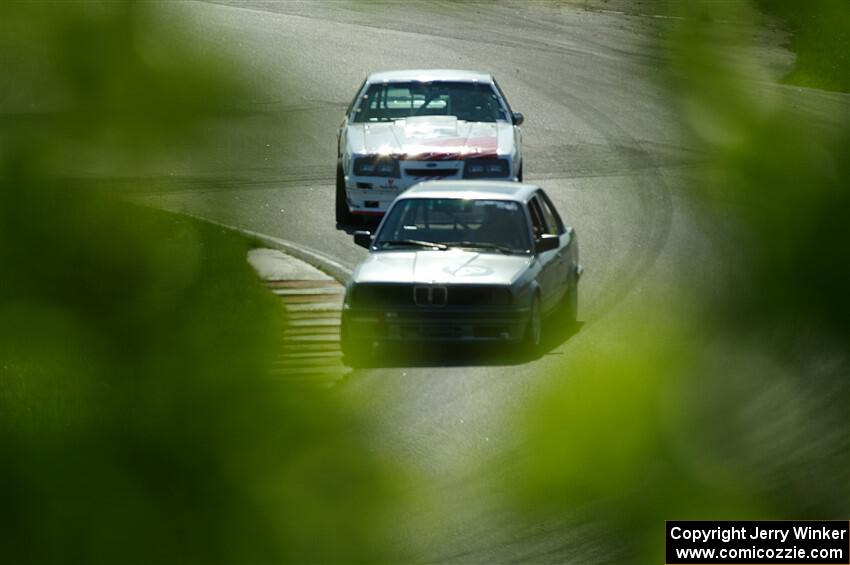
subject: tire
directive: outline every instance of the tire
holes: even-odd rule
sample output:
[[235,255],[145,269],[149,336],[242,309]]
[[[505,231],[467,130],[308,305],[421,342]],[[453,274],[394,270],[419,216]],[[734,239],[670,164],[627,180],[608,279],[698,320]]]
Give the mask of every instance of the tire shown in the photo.
[[531,307],[531,311],[522,344],[523,353],[532,358],[536,358],[540,356],[542,350],[543,336],[543,316],[539,294],[535,294]]
[[346,190],[344,176],[341,167],[338,166],[336,176],[336,194],[335,203],[336,223],[342,225],[348,225],[353,223],[354,217],[351,213],[348,207],[346,195]]
[[578,279],[574,270],[567,281],[568,288],[561,300],[555,315],[550,319],[552,330],[560,336],[568,336],[572,334],[576,327],[577,322],[578,304]]
[[523,182],[523,163],[521,163],[517,176],[517,181],[519,182]]
[[568,284],[569,284],[567,292],[563,298],[562,309],[566,320],[570,325],[574,325],[577,321],[579,291],[578,290],[578,284],[579,280],[575,273],[575,269],[572,269]]

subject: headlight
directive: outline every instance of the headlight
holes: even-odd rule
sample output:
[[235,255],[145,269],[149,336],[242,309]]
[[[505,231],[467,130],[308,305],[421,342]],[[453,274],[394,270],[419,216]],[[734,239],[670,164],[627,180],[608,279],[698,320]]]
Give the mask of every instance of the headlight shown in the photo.
[[355,159],[354,166],[354,174],[360,176],[396,177],[400,177],[400,170],[398,160],[390,157],[366,156]]
[[507,159],[471,159],[466,162],[464,173],[464,178],[503,178],[509,176],[509,163]]

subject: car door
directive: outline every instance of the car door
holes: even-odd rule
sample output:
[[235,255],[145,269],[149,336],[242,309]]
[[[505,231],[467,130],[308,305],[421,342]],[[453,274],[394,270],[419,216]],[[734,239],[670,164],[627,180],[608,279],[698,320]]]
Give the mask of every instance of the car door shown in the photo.
[[[514,140],[514,152],[513,159],[515,167],[514,174],[518,174],[522,164],[522,131],[519,124],[515,123],[512,127]],[[510,119],[513,120],[514,113],[507,98],[496,80],[494,79],[493,84],[503,103]]]
[[[554,306],[553,295],[556,291],[559,282],[557,278],[557,255],[560,248],[536,254],[541,269],[537,279],[541,292],[541,305],[544,311],[548,311]],[[544,215],[540,200],[536,194],[528,202],[529,213],[531,217],[533,235],[536,241],[540,236],[547,234],[549,229],[545,222]]]
[[571,235],[565,227],[560,217],[551,201],[541,188],[535,195],[541,209],[548,234],[559,235],[559,246],[555,253],[551,270],[553,287],[552,292],[552,306],[557,305],[568,290],[569,276],[572,263],[569,248],[571,241]]
[[341,164],[343,148],[345,147],[347,140],[347,132],[351,114],[355,105],[361,96],[367,85],[367,80],[364,79],[351,101],[346,110],[341,124],[337,130],[338,152],[338,163]]

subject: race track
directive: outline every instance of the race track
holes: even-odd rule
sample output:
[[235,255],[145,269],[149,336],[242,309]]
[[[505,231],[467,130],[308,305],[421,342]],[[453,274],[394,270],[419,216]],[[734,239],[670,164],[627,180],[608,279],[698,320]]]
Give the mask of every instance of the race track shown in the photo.
[[607,333],[607,321],[649,289],[657,294],[674,287],[709,285],[716,270],[711,228],[700,215],[688,187],[702,157],[682,133],[671,97],[662,87],[663,60],[653,46],[657,20],[582,10],[555,2],[499,3],[410,2],[396,3],[250,2],[184,4],[197,39],[241,57],[240,78],[259,87],[262,98],[233,102],[242,115],[211,125],[211,133],[225,134],[226,142],[214,147],[215,167],[201,172],[168,164],[148,182],[142,200],[163,208],[190,213],[297,243],[352,267],[366,254],[333,224],[335,132],[354,91],[369,71],[403,68],[465,68],[489,71],[497,78],[515,110],[524,113],[525,180],[543,185],[564,217],[578,231],[585,274],[581,285],[580,330],[535,362],[486,364],[463,356],[352,372],[332,391],[362,407],[371,446],[415,469],[422,492],[408,508],[399,508],[396,542],[419,561],[596,561],[606,553],[604,525],[584,523],[578,509],[566,509],[559,519],[518,523],[505,495],[511,480],[513,454],[524,439],[512,420],[547,379],[570,379],[559,370],[559,362],[584,345],[617,338]]

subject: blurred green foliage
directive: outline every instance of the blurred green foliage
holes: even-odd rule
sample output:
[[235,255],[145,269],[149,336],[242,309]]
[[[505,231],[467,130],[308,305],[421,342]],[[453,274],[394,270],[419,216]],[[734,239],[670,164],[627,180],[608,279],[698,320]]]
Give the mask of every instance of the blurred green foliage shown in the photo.
[[[747,256],[735,264],[734,291],[722,296],[727,308],[720,311],[734,317],[731,324],[761,326],[770,323],[804,324],[837,336],[850,335],[850,299],[842,289],[850,287],[850,253],[847,224],[850,201],[850,166],[845,156],[850,154],[850,108],[846,102],[820,97],[807,101],[814,94],[790,91],[757,82],[765,79],[747,31],[759,24],[754,9],[747,20],[739,2],[735,8],[737,25],[725,25],[724,3],[692,2],[682,21],[670,30],[672,83],[686,123],[691,129],[694,143],[705,148],[710,156],[709,181],[698,188],[716,203],[722,220],[733,219],[741,231],[733,233],[735,252]],[[719,22],[712,25],[707,13]],[[844,4],[849,15],[850,4]]]
[[[267,373],[284,323],[280,307],[247,266],[245,239],[200,222],[124,203],[117,198],[108,176],[144,166],[178,138],[190,145],[202,139],[205,122],[229,111],[229,100],[244,94],[244,86],[229,81],[229,64],[200,48],[185,31],[178,5],[141,2],[0,3],[0,110],[0,413],[0,562],[335,562],[380,559],[386,549],[384,515],[399,478],[362,447],[357,423],[333,399],[273,380]],[[190,166],[203,171],[208,163],[194,160]]]
[[[705,150],[706,164],[689,187],[701,207],[700,213],[717,228],[716,245],[726,264],[718,266],[720,286],[704,297],[698,289],[681,288],[678,295],[654,295],[650,288],[630,309],[605,322],[613,328],[605,340],[578,344],[526,420],[529,439],[524,478],[518,490],[520,506],[532,515],[576,509],[590,523],[602,524],[607,535],[599,541],[625,540],[620,547],[612,542],[603,558],[612,562],[659,563],[663,561],[664,519],[845,519],[850,509],[850,430],[847,344],[850,340],[850,170],[850,122],[847,102],[771,84],[752,42],[760,17],[751,3],[679,2],[665,38],[670,69],[665,78],[695,147]],[[832,9],[850,10],[849,3],[831,3]],[[834,59],[848,71],[840,55]]]
[[[386,507],[398,503],[402,479],[361,445],[358,422],[332,400],[266,377],[283,319],[246,264],[244,239],[205,224],[119,202],[103,179],[156,162],[179,141],[186,147],[203,142],[206,121],[234,112],[231,101],[248,95],[245,84],[234,84],[231,65],[192,40],[177,4],[138,2],[0,3],[0,359],[0,559],[4,562],[292,562],[388,560]],[[825,121],[794,110],[807,101],[758,81],[766,76],[748,44],[759,18],[747,2],[681,2],[668,34],[671,91],[693,139],[708,155],[706,182],[692,186],[729,242],[724,284],[712,297],[683,294],[646,300],[614,320],[605,340],[582,344],[581,335],[555,382],[516,422],[529,435],[516,492],[524,513],[572,511],[607,530],[598,547],[600,560],[661,563],[664,519],[847,518],[849,497],[847,342],[850,335],[850,226],[848,194],[850,139],[845,106],[837,102]],[[820,3],[811,24],[795,2],[762,4],[794,25],[799,68],[791,81],[846,90],[846,2]],[[211,163],[196,159],[188,165],[202,172]],[[835,72],[822,70],[820,60],[838,64]]]

